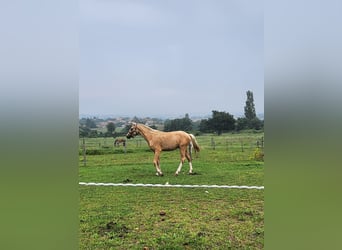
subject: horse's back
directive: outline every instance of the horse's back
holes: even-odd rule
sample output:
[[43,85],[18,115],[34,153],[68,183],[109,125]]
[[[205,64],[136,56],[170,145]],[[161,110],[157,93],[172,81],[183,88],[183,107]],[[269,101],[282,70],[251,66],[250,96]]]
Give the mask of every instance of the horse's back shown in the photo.
[[186,146],[190,143],[191,139],[191,138],[188,133],[187,133],[183,131],[172,131],[170,132],[162,132],[159,136],[159,142],[161,146],[163,151],[169,151],[182,147]]

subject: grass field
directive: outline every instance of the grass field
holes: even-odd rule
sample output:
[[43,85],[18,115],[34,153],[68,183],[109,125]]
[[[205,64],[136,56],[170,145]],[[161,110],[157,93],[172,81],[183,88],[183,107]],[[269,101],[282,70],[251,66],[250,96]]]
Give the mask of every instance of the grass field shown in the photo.
[[[262,249],[264,245],[264,190],[229,189],[130,187],[80,186],[80,249]],[[155,176],[155,170],[153,164],[153,154],[148,148],[146,143],[140,136],[128,141],[125,154],[123,146],[113,148],[113,138],[103,138],[85,139],[87,153],[85,167],[82,151],[82,138],[80,142],[80,158],[79,181],[86,182],[138,183],[166,184],[204,184],[264,186],[264,162],[253,159],[257,142],[264,134],[244,134],[224,134],[220,136],[208,135],[196,136],[197,140],[201,147],[201,152],[193,159],[194,175],[187,175],[189,169],[186,161],[181,172],[177,178],[174,174],[179,163],[179,151],[163,152],[160,160],[164,177]]]

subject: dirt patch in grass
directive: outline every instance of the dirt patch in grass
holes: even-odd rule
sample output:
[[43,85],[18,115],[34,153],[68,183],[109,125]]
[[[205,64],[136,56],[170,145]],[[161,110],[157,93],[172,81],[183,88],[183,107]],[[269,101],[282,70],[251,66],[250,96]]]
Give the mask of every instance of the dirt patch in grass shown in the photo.
[[124,225],[121,225],[116,222],[110,221],[104,226],[99,227],[99,231],[98,231],[101,236],[109,236],[109,238],[114,238],[114,236],[120,237],[121,238],[125,236],[126,234],[130,232],[129,228]]

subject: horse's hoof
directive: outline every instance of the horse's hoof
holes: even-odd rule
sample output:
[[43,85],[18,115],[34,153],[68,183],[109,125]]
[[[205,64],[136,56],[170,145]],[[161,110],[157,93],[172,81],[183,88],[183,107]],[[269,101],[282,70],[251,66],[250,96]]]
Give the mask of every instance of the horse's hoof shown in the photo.
[[178,173],[173,174],[176,176],[178,176]]

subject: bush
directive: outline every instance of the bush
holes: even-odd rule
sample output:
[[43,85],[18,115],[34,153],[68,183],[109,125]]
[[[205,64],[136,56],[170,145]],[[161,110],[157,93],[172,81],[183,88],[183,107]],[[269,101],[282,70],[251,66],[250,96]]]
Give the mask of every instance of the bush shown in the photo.
[[262,148],[256,148],[253,153],[252,157],[250,158],[253,160],[260,161],[264,161],[264,152],[260,149]]

